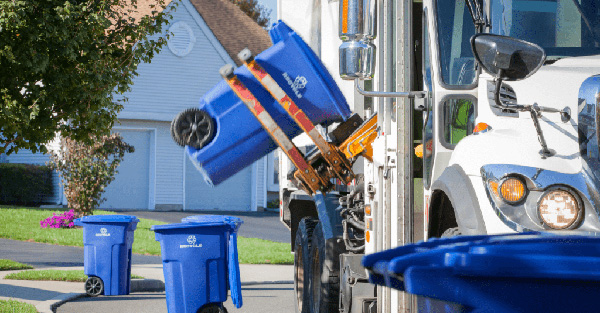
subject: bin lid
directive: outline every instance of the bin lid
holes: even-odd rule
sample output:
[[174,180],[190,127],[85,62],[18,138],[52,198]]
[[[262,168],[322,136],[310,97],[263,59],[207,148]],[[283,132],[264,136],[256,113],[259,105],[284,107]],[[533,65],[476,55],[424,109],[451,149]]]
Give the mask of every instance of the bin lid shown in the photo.
[[87,216],[80,217],[74,221],[76,225],[84,223],[138,223],[139,219],[135,216],[127,215],[91,215]]
[[235,232],[240,227],[243,222],[244,221],[240,218],[232,216],[214,215],[196,215],[192,216],[189,216],[182,219],[182,223],[191,223],[200,224],[204,226],[214,226],[229,225]]
[[458,276],[531,278],[600,281],[600,237],[595,237],[575,234],[530,232],[518,234],[487,236],[462,236],[445,239],[439,239],[407,245],[365,256],[362,265],[374,276],[373,283],[386,284],[399,281],[395,278],[401,277],[412,268],[425,267],[438,270],[445,269]]

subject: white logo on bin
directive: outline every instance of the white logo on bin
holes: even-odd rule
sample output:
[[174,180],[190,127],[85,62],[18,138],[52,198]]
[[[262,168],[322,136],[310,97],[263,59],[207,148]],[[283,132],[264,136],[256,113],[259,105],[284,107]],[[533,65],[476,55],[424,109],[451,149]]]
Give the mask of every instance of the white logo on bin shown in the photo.
[[96,236],[107,237],[107,236],[111,236],[111,235],[106,228],[101,228],[100,231],[100,233],[96,233]]
[[294,92],[298,99],[302,98],[302,93],[301,95],[300,90],[306,88],[307,83],[307,79],[303,76],[297,76],[293,82],[292,80],[288,73],[284,72],[283,76]]
[[180,248],[198,248],[202,247],[202,244],[196,244],[196,236],[194,235],[189,235],[187,239],[187,243],[189,243],[189,245],[180,245]]

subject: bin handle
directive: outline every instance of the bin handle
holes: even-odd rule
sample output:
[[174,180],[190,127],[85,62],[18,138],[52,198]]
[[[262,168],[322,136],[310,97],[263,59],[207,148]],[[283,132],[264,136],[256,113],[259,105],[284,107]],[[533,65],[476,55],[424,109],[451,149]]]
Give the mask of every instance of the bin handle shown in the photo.
[[229,283],[231,294],[232,301],[236,308],[241,308],[243,304],[241,287],[240,278],[240,274],[238,258],[237,241],[237,234],[234,230],[230,234],[228,251],[229,251],[228,261],[229,275]]

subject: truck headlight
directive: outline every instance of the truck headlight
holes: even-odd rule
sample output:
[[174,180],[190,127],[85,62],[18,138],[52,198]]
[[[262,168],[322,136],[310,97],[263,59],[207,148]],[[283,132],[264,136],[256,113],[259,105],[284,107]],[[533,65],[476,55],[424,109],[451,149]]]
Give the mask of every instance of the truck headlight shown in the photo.
[[555,188],[547,191],[540,199],[538,206],[538,212],[543,223],[547,226],[553,229],[566,229],[575,225],[582,218],[581,205],[576,196],[567,190]]

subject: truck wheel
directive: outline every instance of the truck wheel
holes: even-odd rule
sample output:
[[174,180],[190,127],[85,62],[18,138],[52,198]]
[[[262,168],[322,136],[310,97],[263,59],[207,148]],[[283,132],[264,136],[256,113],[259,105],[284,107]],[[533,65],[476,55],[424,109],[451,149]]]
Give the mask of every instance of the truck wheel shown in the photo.
[[454,227],[446,230],[445,230],[441,236],[443,238],[447,238],[451,237],[458,236],[462,235],[458,227]]
[[294,289],[296,297],[296,312],[301,313],[306,313],[310,312],[308,296],[310,295],[309,289],[310,285],[309,282],[310,276],[309,271],[311,263],[310,260],[310,255],[311,237],[315,226],[317,222],[316,220],[305,216],[300,222],[296,234],[294,248]]
[[213,121],[208,113],[202,110],[195,108],[189,108],[184,111],[179,113],[173,120],[170,127],[172,139],[180,146],[189,146],[199,150],[211,141],[215,132],[215,126]]
[[326,248],[326,244],[321,226],[318,222],[312,235],[311,258],[311,277],[310,302],[311,312],[316,313],[339,312],[339,267],[333,268],[327,265],[339,264],[339,255],[336,253],[327,253]]
[[93,276],[91,276],[86,280],[85,285],[85,290],[87,295],[93,297],[103,294],[104,290],[104,284],[101,278]]

